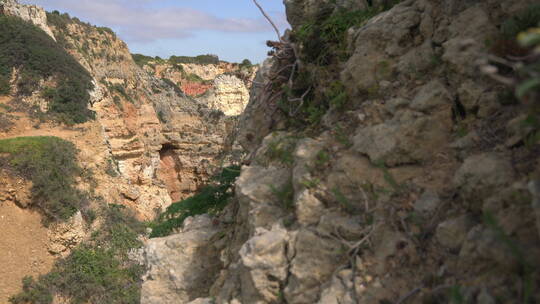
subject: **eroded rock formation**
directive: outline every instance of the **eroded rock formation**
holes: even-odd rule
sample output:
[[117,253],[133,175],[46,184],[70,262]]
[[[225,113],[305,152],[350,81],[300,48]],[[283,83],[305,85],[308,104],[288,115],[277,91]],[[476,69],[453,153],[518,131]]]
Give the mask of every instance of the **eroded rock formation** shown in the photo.
[[187,95],[203,101],[212,109],[223,111],[226,115],[235,116],[242,113],[249,100],[249,91],[259,66],[243,66],[238,64],[225,62],[221,61],[216,64],[190,64],[150,61],[143,66],[144,70],[158,77],[167,79],[178,85]]
[[[301,119],[300,114],[281,113],[269,99],[266,84],[285,68],[283,58],[269,60],[261,68],[248,106],[240,121],[239,141],[250,154],[236,183],[235,201],[214,221],[223,229],[222,241],[204,243],[204,237],[189,242],[220,251],[221,272],[211,280],[209,292],[200,298],[188,297],[180,302],[251,303],[443,303],[460,299],[465,303],[519,303],[525,298],[532,302],[540,300],[538,293],[525,291],[518,281],[527,280],[537,287],[539,282],[540,244],[537,185],[540,172],[537,143],[531,146],[523,145],[527,133],[514,127],[528,107],[519,103],[505,103],[497,96],[507,88],[480,75],[477,62],[490,51],[485,41],[496,38],[500,24],[535,1],[502,2],[489,0],[476,2],[407,0],[347,31],[347,44],[351,55],[342,65],[331,65],[349,98],[349,105],[344,112],[330,106],[313,132],[300,132],[290,120]],[[331,14],[339,6],[352,10],[363,9],[378,1],[315,1],[291,0],[285,2],[293,33],[305,23]],[[172,265],[153,260],[153,270],[163,266],[187,274],[197,271],[187,261]],[[163,272],[158,276],[147,277],[145,284],[166,286],[169,294],[171,282]],[[324,68],[301,61],[299,67],[315,74]],[[154,292],[155,298],[146,297],[144,303],[166,303]],[[298,53],[313,51],[304,49],[301,41],[291,44]],[[170,237],[179,239],[195,233],[191,231]]]
[[41,8],[37,6],[31,5],[23,5],[18,3],[17,0],[2,0],[0,3],[0,14],[4,15],[17,17],[32,23],[40,28],[48,34],[51,38],[57,40],[49,27],[47,23],[47,17],[45,11]]

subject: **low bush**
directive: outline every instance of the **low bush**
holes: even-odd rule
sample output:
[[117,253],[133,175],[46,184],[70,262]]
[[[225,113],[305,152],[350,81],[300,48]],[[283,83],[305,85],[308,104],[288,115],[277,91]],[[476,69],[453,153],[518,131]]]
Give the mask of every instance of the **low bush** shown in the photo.
[[287,121],[291,127],[303,128],[307,126],[318,127],[324,115],[330,110],[345,111],[350,101],[344,86],[339,80],[339,74],[340,66],[351,56],[347,46],[346,31],[355,26],[362,26],[373,17],[386,10],[390,9],[401,1],[395,0],[393,1],[384,1],[385,5],[374,5],[362,10],[328,9],[322,11],[310,20],[306,20],[304,24],[294,29],[291,35],[291,40],[301,46],[296,54],[303,63],[298,69],[284,70],[280,76],[286,76],[280,79],[293,79],[293,82],[287,82],[275,83],[275,87],[283,92],[278,103],[279,108],[291,118]]
[[211,83],[211,81],[207,81],[203,79],[199,76],[196,74],[192,73],[188,74],[186,73],[184,76],[188,81],[202,83]]
[[169,235],[177,228],[181,227],[185,219],[192,216],[208,213],[212,214],[221,210],[226,206],[233,194],[234,183],[240,172],[240,167],[235,166],[224,168],[220,173],[213,177],[208,185],[201,188],[199,192],[193,196],[182,201],[174,203],[165,210],[151,226],[152,230],[150,237],[161,237]]
[[167,78],[162,78],[162,79],[168,86],[172,87],[175,92],[178,96],[184,96],[184,93],[180,87],[173,81]]
[[244,59],[239,65],[240,69],[244,68],[249,69],[253,67],[253,66],[252,62],[248,59]]
[[368,20],[382,11],[390,7],[371,7],[364,10],[358,10],[352,11],[343,9],[335,12],[328,12],[319,16],[315,19],[307,22],[293,32],[292,40],[302,43],[303,47],[302,55],[305,61],[319,65],[327,65],[334,62],[336,55],[338,60],[344,60],[348,58],[348,53],[346,49],[346,33],[348,29],[354,26],[360,26]]
[[124,86],[120,84],[114,84],[110,86],[109,89],[117,92],[122,96],[128,101],[133,104],[135,103],[135,101],[127,92]]
[[200,55],[192,57],[193,56],[171,56],[169,59],[169,63],[174,64],[182,64],[180,63],[189,64],[199,64],[203,65],[210,64],[219,64],[220,61],[218,56],[216,55],[209,54],[205,55]]
[[115,205],[109,205],[102,209],[103,222],[100,230],[94,233],[91,239],[74,249],[68,257],[59,260],[54,266],[51,272],[41,276],[36,280],[30,276],[23,279],[23,291],[9,299],[12,304],[51,304],[55,294],[60,294],[73,304],[87,303],[91,304],[112,303],[133,304],[140,303],[140,290],[143,267],[130,260],[128,256],[129,251],[142,246],[142,242],[138,239],[138,235],[144,232],[145,226],[134,218],[123,206]]
[[140,54],[131,54],[132,58],[136,64],[142,67],[145,65],[149,64],[149,62],[156,61],[158,60],[158,57],[152,57]]
[[72,143],[56,137],[20,137],[0,140],[0,154],[5,152],[8,156],[0,159],[0,165],[12,169],[32,182],[31,194],[32,198],[32,205],[42,211],[48,221],[66,220],[79,210],[85,210],[88,204],[88,199],[86,194],[76,188],[76,178],[81,175],[82,170],[76,162],[77,150]]
[[49,112],[56,114],[61,114],[66,123],[81,123],[93,118],[93,112],[87,108],[90,101],[89,89],[93,89],[92,78],[86,70],[58,44],[42,30],[37,27],[18,18],[5,16],[0,16],[0,65],[0,94],[9,94],[8,81],[14,68],[20,69],[20,76],[17,83],[19,95],[30,95],[38,86],[40,79],[46,79],[52,77],[58,84],[56,89],[50,97]]

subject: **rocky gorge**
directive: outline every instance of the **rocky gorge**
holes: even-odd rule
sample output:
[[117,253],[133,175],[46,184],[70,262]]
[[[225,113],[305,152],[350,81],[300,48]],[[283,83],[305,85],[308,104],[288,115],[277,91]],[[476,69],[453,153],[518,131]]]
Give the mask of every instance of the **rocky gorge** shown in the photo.
[[[221,166],[241,165],[237,177],[225,190],[227,204],[216,210],[183,218],[168,236],[148,238],[150,231],[139,231],[140,245],[131,247],[125,260],[135,261],[142,268],[139,280],[125,285],[130,292],[121,299],[81,295],[60,284],[27,280],[20,297],[12,298],[13,303],[215,303],[226,304],[271,303],[482,303],[540,303],[540,141],[538,80],[540,8],[535,1],[457,0],[353,1],[284,0],[291,29],[271,45],[273,54],[256,72],[221,63],[210,67],[159,61],[136,65],[125,44],[109,31],[56,15],[9,0],[1,1],[0,12],[32,22],[61,45],[90,75],[94,84],[89,105],[96,119],[68,126],[29,113],[54,109],[41,91],[56,83],[54,77],[40,79],[40,87],[30,94],[20,95],[23,68],[15,68],[9,73],[10,93],[0,97],[2,108],[0,140],[25,136],[50,135],[67,140],[80,150],[76,159],[85,171],[92,171],[93,183],[81,176],[78,187],[90,189],[92,201],[124,206],[142,220],[152,220],[166,209],[172,221],[179,212],[167,208],[176,200],[189,207],[199,193]],[[92,223],[84,209],[67,220],[47,226],[45,250],[64,257],[79,252],[81,243],[88,239],[105,246],[90,235],[112,223],[99,214]],[[29,180],[14,173],[11,163],[0,166],[0,204],[30,207]],[[24,275],[46,273],[52,262],[48,259]],[[46,286],[55,286],[46,301],[38,297]],[[191,73],[208,82],[194,88]],[[9,153],[0,141],[0,158]]]

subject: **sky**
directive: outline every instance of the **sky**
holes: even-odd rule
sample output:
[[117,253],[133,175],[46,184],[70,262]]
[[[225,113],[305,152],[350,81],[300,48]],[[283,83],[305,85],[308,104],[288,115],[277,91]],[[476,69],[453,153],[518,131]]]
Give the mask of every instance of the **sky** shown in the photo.
[[[81,20],[99,26],[111,27],[128,45],[131,52],[167,58],[172,55],[183,56],[193,56],[203,54],[217,54],[221,59],[232,62],[240,62],[246,58],[257,64],[264,60],[269,49],[266,45],[266,40],[277,40],[276,33],[251,0],[22,0],[21,3],[39,5],[50,11],[56,10],[69,13],[73,17],[77,17]],[[284,6],[281,0],[257,0],[278,26],[281,33],[289,26],[286,20]]]

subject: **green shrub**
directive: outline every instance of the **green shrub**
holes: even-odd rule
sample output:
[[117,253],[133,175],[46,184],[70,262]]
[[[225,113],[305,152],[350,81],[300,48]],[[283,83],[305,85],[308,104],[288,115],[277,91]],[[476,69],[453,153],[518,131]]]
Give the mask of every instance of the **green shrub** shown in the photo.
[[10,114],[2,113],[0,111],[0,131],[1,131],[5,132],[10,130],[14,125],[14,124],[13,120],[17,118],[16,117]]
[[68,299],[69,303],[78,304],[88,303],[92,304],[111,303],[133,304],[140,303],[140,287],[143,268],[129,259],[128,254],[130,250],[141,247],[142,243],[137,236],[144,231],[145,226],[134,218],[123,206],[111,205],[102,209],[103,227],[93,235],[92,239],[74,249],[68,257],[58,260],[50,273],[40,276],[37,281],[30,277],[23,278],[23,291],[9,299],[12,304],[52,304],[53,295],[57,293]]
[[507,20],[502,24],[501,29],[502,34],[507,38],[514,40],[516,36],[522,32],[527,30],[530,28],[538,26],[540,23],[540,4],[535,4],[530,6],[525,10]]
[[8,75],[0,75],[0,95],[6,95],[10,94],[11,90],[11,87]]
[[67,30],[67,25],[72,23],[72,21],[68,13],[64,13],[62,14],[58,11],[56,10],[52,12],[47,12],[47,20],[48,24],[53,26],[57,28],[58,30],[63,31]]
[[282,207],[283,208],[287,210],[291,210],[294,209],[294,188],[292,182],[289,182],[284,186],[280,189],[277,189],[274,185],[270,185],[270,189],[274,195],[278,200]]
[[309,21],[293,32],[293,39],[303,44],[304,48],[302,54],[303,59],[311,63],[318,65],[327,65],[333,62],[335,55],[341,60],[347,59],[348,55],[346,48],[346,31],[353,26],[360,26],[375,15],[382,11],[378,8],[367,8],[369,9],[352,11],[348,10],[342,10],[326,15],[319,16],[319,19]]
[[288,122],[290,127],[303,128],[307,126],[317,128],[324,116],[330,109],[344,111],[349,103],[349,97],[343,85],[339,80],[340,65],[349,58],[350,53],[347,47],[347,31],[354,26],[361,26],[378,14],[393,7],[398,1],[386,1],[383,6],[372,6],[363,10],[330,9],[324,10],[310,20],[306,20],[304,24],[294,29],[291,35],[291,40],[301,45],[300,50],[297,55],[304,64],[297,69],[291,77],[292,69],[283,69],[279,79],[294,79],[293,84],[276,81],[274,88],[283,92],[278,103],[279,108],[289,116]]
[[240,68],[243,69],[241,68],[246,68],[248,69],[252,67],[253,66],[252,62],[248,59],[244,59],[239,65]]
[[288,166],[292,166],[294,163],[294,149],[296,148],[296,144],[297,140],[293,137],[288,137],[284,138],[280,138],[270,142],[268,145],[267,151],[265,152],[265,156],[271,160],[275,160],[280,162]]
[[157,114],[158,118],[161,123],[165,123],[168,121],[165,118],[165,117],[162,111],[161,110],[157,112]]
[[156,58],[140,54],[131,54],[132,58],[135,62],[135,63],[141,67],[148,64],[149,62],[157,60],[157,56]]
[[54,137],[20,137],[0,140],[0,153],[9,154],[4,158],[0,158],[0,165],[10,168],[32,181],[32,205],[41,210],[46,217],[48,221],[65,220],[69,218],[78,210],[84,210],[88,203],[87,195],[76,188],[76,178],[81,175],[82,171],[76,160],[77,151],[73,143]]
[[125,87],[120,84],[115,84],[110,86],[110,89],[116,91],[128,101],[133,104],[135,103],[134,99],[127,93]]
[[184,93],[180,87],[173,81],[167,78],[162,78],[162,79],[168,86],[172,87],[175,92],[178,96],[184,96]]
[[206,54],[208,55],[200,55],[192,57],[193,56],[171,56],[169,59],[169,63],[174,64],[182,64],[180,63],[189,64],[199,64],[203,65],[212,64],[219,64],[220,61],[218,56],[210,54]]
[[[116,177],[119,175],[118,172],[118,163],[114,160],[110,158],[107,161],[107,167],[105,171],[107,175],[111,176],[112,177]],[[115,97],[117,97],[116,95]]]
[[203,79],[199,76],[197,74],[191,73],[185,75],[186,80],[193,82],[204,83],[208,83],[212,81],[207,81]]
[[13,68],[20,68],[20,77],[17,84],[20,95],[29,95],[37,88],[40,79],[52,77],[58,82],[55,94],[50,97],[49,112],[62,115],[66,123],[81,123],[93,118],[93,112],[87,108],[90,98],[88,90],[93,89],[92,78],[88,72],[58,44],[42,30],[33,25],[18,18],[4,16],[0,16],[0,91],[4,94],[8,92],[6,81],[10,78]]
[[98,27],[96,28],[99,33],[104,34],[102,33],[107,33],[113,36],[113,37],[117,37],[116,36],[115,32],[110,28],[108,27]]
[[53,302],[53,296],[48,289],[46,285],[40,282],[36,282],[33,277],[27,276],[22,279],[23,287],[23,291],[19,294],[15,296],[10,298],[10,302],[16,304],[24,304],[28,303],[37,304],[49,304]]
[[185,219],[192,216],[208,213],[215,213],[223,209],[227,204],[229,200],[233,195],[234,182],[240,173],[240,167],[236,166],[223,168],[221,172],[212,178],[210,184],[204,187],[195,195],[182,201],[174,203],[166,209],[166,211],[160,215],[157,221],[151,225],[152,229],[151,238],[156,237],[161,237],[169,235],[177,228],[181,227]]

